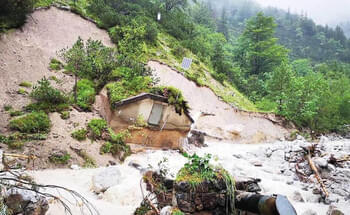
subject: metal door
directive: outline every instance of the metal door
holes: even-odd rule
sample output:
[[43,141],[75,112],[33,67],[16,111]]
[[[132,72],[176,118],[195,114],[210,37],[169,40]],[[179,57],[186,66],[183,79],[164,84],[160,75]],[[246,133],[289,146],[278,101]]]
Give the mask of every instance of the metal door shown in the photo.
[[152,109],[150,116],[148,120],[148,124],[153,125],[159,125],[161,119],[163,114],[163,110],[164,106],[161,104],[154,103]]

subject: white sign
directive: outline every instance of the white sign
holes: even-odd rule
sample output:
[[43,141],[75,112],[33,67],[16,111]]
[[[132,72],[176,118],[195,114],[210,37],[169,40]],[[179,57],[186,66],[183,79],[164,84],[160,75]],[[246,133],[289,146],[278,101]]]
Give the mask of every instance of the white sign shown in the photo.
[[182,63],[182,65],[181,65],[183,69],[188,70],[190,67],[192,63],[192,59],[190,58],[188,58],[184,57]]

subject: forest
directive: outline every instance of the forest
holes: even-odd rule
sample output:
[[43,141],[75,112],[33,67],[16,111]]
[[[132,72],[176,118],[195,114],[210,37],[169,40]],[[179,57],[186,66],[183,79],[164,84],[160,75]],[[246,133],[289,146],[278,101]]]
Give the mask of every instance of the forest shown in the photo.
[[[212,76],[220,82],[229,82],[248,97],[255,104],[259,111],[266,112],[274,112],[292,121],[300,128],[305,128],[316,133],[333,132],[345,133],[349,128],[350,116],[350,42],[341,27],[334,28],[318,25],[305,15],[300,15],[274,8],[262,8],[252,1],[240,0],[228,0],[215,3],[209,0],[188,1],[184,0],[135,0],[131,1],[115,0],[77,0],[69,3],[76,11],[97,20],[98,25],[108,31],[113,42],[117,44],[119,57],[134,62],[142,62],[148,49],[158,46],[157,39],[160,33],[169,34],[177,40],[171,51],[179,57],[183,57],[185,50],[189,50],[213,70]],[[41,0],[35,1],[28,0],[24,1],[4,1],[0,2],[0,32],[15,27],[19,26],[25,22],[25,14],[29,13],[33,8],[50,4],[54,0]],[[161,13],[161,19],[157,20],[157,13]]]

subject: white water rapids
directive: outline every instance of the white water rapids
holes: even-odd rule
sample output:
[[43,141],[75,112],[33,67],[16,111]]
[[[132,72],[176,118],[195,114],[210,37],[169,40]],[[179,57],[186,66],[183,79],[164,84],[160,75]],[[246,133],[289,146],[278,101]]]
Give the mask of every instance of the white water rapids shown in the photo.
[[[312,190],[304,191],[303,186],[295,177],[295,174],[289,170],[293,167],[284,161],[284,152],[275,149],[290,147],[294,147],[295,142],[288,142],[282,141],[271,144],[249,145],[235,144],[214,142],[208,143],[208,147],[191,149],[200,155],[207,153],[213,154],[213,164],[217,165],[221,165],[226,169],[234,176],[243,176],[263,179],[260,185],[263,194],[281,194],[287,196],[291,201],[299,214],[303,214],[306,210],[311,209],[315,211],[320,215],[326,214],[329,206],[318,202],[319,195],[312,194]],[[127,158],[123,164],[118,165],[122,174],[122,179],[118,185],[108,189],[105,193],[98,196],[91,191],[91,180],[92,176],[104,168],[92,169],[73,170],[67,169],[37,171],[32,173],[38,183],[60,185],[75,190],[81,194],[96,206],[101,215],[106,215],[116,214],[125,215],[133,214],[136,207],[138,207],[142,199],[140,188],[140,181],[142,177],[140,171],[128,165],[131,161],[140,164],[144,169],[150,165],[156,168],[158,162],[165,157],[169,159],[168,166],[174,175],[182,166],[187,161],[181,154],[175,151],[150,150],[145,152],[133,155]],[[325,144],[332,147],[336,145],[340,145],[345,149],[346,153],[350,153],[350,140],[327,141]],[[62,207],[56,203],[50,205],[49,215],[57,215],[64,214]],[[350,205],[343,199],[337,203],[333,203],[346,214],[350,214]],[[293,201],[293,196],[295,191],[300,192],[305,202],[297,202]],[[265,156],[265,152],[271,149],[274,149],[270,157]],[[73,205],[70,206],[77,209],[73,214],[80,214],[79,210]],[[257,162],[262,163],[261,167],[254,166]],[[61,193],[64,198],[69,195]],[[287,171],[281,172],[282,168]]]

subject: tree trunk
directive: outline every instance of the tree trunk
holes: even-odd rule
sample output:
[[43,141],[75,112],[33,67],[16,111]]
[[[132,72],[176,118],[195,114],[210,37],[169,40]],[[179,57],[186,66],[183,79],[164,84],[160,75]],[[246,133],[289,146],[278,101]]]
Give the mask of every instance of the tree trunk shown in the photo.
[[76,74],[75,76],[74,91],[74,103],[77,103],[77,80],[78,78]]

